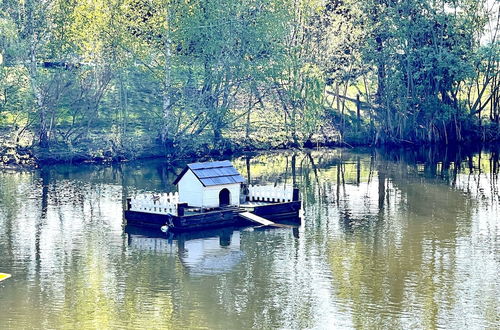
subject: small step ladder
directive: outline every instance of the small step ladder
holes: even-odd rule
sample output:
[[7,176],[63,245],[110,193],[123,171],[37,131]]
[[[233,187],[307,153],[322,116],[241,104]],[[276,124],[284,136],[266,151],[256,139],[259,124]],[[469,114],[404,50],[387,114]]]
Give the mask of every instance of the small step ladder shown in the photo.
[[245,219],[264,226],[269,226],[278,227],[289,228],[293,226],[291,226],[282,224],[278,224],[271,221],[262,217],[257,215],[250,212],[243,212],[238,215]]

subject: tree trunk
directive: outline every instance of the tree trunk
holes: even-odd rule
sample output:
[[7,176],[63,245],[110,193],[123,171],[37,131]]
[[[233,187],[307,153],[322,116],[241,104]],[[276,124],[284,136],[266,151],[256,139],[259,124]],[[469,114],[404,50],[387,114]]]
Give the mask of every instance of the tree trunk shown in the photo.
[[246,118],[246,122],[245,135],[247,141],[248,141],[250,137],[251,122],[251,118],[252,100],[252,94],[250,94],[249,99],[248,109]]
[[380,106],[384,104],[383,99],[384,101],[386,86],[385,82],[386,78],[386,74],[385,63],[383,56],[383,42],[381,37],[376,37],[377,47],[378,58],[377,69],[377,84],[376,99],[376,103]]
[[292,134],[293,146],[296,147],[299,145],[298,140],[297,130],[296,119],[297,114],[296,113],[297,111],[295,106],[292,106],[291,117],[290,119],[291,121]]
[[358,93],[356,96],[356,113],[357,117],[356,126],[356,131],[359,132],[360,128],[361,121],[360,112],[360,106],[361,108],[360,101],[360,96]]
[[26,30],[29,40],[29,47],[27,57],[28,57],[27,66],[31,87],[35,100],[35,113],[37,113],[39,119],[37,133],[39,146],[46,149],[49,145],[48,118],[43,94],[38,82],[38,74],[36,58],[37,52],[37,33],[35,30],[35,10],[36,2],[33,0],[27,0],[25,3],[26,16],[27,20],[26,26]]
[[[383,54],[383,41],[381,36],[377,36],[376,41],[377,45],[376,50],[378,54],[377,67],[377,84],[376,99],[375,101],[379,108],[379,111],[381,111],[385,108],[385,119],[380,118],[384,123],[386,134],[392,135],[392,130],[391,115],[389,107],[385,102],[386,98],[386,71],[385,60]],[[383,139],[386,140],[387,136],[383,136]],[[381,112],[378,113],[381,114]]]
[[169,30],[170,30],[170,10],[167,3],[166,14],[167,28],[165,32],[165,45],[164,54],[165,58],[164,67],[163,102],[162,111],[163,109],[163,120],[161,132],[161,142],[165,146],[170,137],[171,107],[171,62],[172,58],[171,51],[171,42]]
[[214,145],[214,146],[218,146],[222,140],[222,131],[219,124],[218,123],[214,123],[213,129],[214,141],[213,139]]

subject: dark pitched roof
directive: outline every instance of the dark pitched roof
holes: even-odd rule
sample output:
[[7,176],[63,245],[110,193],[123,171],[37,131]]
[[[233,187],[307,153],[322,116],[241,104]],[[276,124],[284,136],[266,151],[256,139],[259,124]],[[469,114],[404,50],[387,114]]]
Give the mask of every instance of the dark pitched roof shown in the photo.
[[186,166],[173,183],[176,185],[188,170],[191,170],[204,186],[210,186],[245,182],[245,180],[234,167],[230,161],[217,161],[215,162],[193,163]]

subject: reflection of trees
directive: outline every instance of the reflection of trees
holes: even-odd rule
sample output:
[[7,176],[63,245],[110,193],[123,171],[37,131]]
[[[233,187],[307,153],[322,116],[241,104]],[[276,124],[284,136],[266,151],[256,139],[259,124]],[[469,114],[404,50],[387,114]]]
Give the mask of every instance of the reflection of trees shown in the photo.
[[[378,211],[370,208],[365,208],[364,219],[371,215],[378,221],[353,232],[349,229],[350,235],[348,239],[331,241],[329,255],[337,295],[352,313],[355,325],[360,328],[373,327],[409,327],[409,323],[393,316],[412,312],[412,318],[422,320],[417,327],[438,328],[442,313],[452,313],[456,302],[457,284],[459,275],[457,269],[459,238],[470,236],[474,200],[481,195],[482,190],[491,188],[492,180],[485,185],[481,184],[481,171],[485,170],[480,154],[463,158],[459,155],[452,158],[445,152],[440,159],[436,153],[430,153],[423,159],[419,155],[407,162],[408,152],[397,154],[389,154],[390,161],[384,159],[388,154],[377,153],[377,200]],[[344,220],[355,207],[350,199],[349,205],[337,204],[340,219]],[[470,184],[464,184],[464,178],[474,176],[476,194],[469,190]],[[342,179],[337,175],[336,186],[340,187]],[[465,162],[467,174],[459,176],[463,168]],[[491,160],[495,154],[483,155]],[[495,173],[491,164],[487,171]]]
[[[53,167],[48,173],[0,175],[0,250],[0,265],[22,267],[12,285],[18,285],[7,298],[0,296],[0,304],[9,298],[14,300],[7,318],[27,327],[36,323],[48,328],[81,327],[179,328],[218,327],[222,324],[233,324],[235,329],[253,327],[314,328],[325,305],[341,309],[337,313],[350,315],[353,326],[363,328],[436,328],[449,318],[443,314],[455,315],[466,299],[474,301],[494,325],[498,303],[493,294],[482,299],[472,296],[460,297],[460,283],[477,294],[487,292],[468,280],[465,260],[487,256],[487,252],[466,249],[474,244],[498,252],[497,225],[485,226],[476,240],[484,238],[486,242],[472,242],[457,252],[458,240],[471,239],[476,226],[472,219],[479,203],[487,207],[499,206],[498,187],[499,156],[497,152],[435,151],[367,151],[329,150],[260,155],[234,161],[241,172],[246,172],[252,183],[295,184],[301,188],[305,211],[304,227],[294,231],[282,230],[242,232],[241,249],[246,254],[241,262],[226,272],[213,276],[194,276],[187,271],[177,256],[131,249],[122,230],[121,205],[124,195],[142,190],[164,191],[177,170],[165,169],[159,161],[111,166]],[[489,260],[484,267],[469,270],[491,272]],[[228,237],[222,237],[222,245],[228,245]],[[21,320],[19,315],[28,315],[27,320]],[[0,318],[1,328],[6,320]]]
[[33,180],[33,174],[26,172],[0,172],[0,252],[0,264],[4,268],[10,265],[2,258],[8,258],[7,260],[14,260],[14,250],[16,247],[17,238],[14,237],[15,231],[15,227],[19,225],[16,222],[16,218],[23,209],[24,200],[31,196],[33,192],[30,186]]
[[[198,304],[199,309],[208,311],[205,326],[209,328],[222,328],[227,325],[235,329],[255,327],[285,328],[288,321],[293,318],[297,327],[304,328],[308,326],[308,317],[313,311],[311,304],[301,297],[300,290],[295,290],[304,274],[303,264],[305,256],[294,257],[296,246],[290,230],[274,230],[272,231],[257,231],[250,233],[242,233],[241,242],[245,257],[240,265],[222,277],[207,277],[203,279],[204,284],[201,288],[196,281],[190,280],[183,283],[183,292],[194,292],[200,295],[182,303],[182,305]],[[303,315],[303,320],[297,319],[291,315]],[[307,282],[311,278],[306,277]]]
[[[158,264],[157,256],[147,253],[129,256],[135,263],[120,264],[120,250],[115,247],[108,250],[104,249],[101,244],[103,237],[97,233],[90,236],[85,242],[85,255],[73,256],[70,264],[65,270],[65,275],[62,282],[63,290],[63,297],[54,301],[46,307],[47,320],[50,328],[69,327],[95,328],[100,329],[121,327],[153,329],[160,325],[164,328],[168,328],[171,322],[173,307],[171,295],[163,289],[165,284],[160,281],[162,275],[171,271],[166,268],[173,265],[168,263]],[[59,301],[63,302],[62,306],[53,307]]]
[[28,328],[35,325],[47,328],[110,328],[129,322],[136,328],[148,327],[153,329],[159,324],[170,324],[172,309],[171,295],[167,294],[152,294],[151,289],[144,289],[145,283],[152,282],[151,271],[158,262],[141,258],[127,269],[123,269],[120,260],[122,256],[121,208],[117,202],[119,217],[109,218],[111,200],[120,190],[93,183],[83,185],[77,180],[71,182],[48,167],[39,172],[39,181],[34,175],[16,174],[0,175],[0,181],[14,188],[0,192],[7,198],[1,198],[0,231],[2,235],[0,263],[2,268],[16,265],[15,276],[21,284],[12,296],[0,297],[0,305],[15,307],[13,314],[4,315],[0,320],[0,329],[7,321]]
[[[334,282],[338,295],[353,313],[353,321],[358,327],[404,326],[406,321],[393,317],[413,312],[413,319],[421,319],[420,327],[433,328],[438,327],[443,313],[451,313],[456,303],[456,282],[460,274],[456,265],[461,257],[456,255],[460,239],[471,235],[472,215],[478,200],[490,200],[489,206],[498,203],[498,152],[430,149],[423,150],[387,150],[370,154],[359,154],[341,150],[337,151],[297,153],[299,181],[306,211],[310,221],[305,223],[309,234],[315,237],[314,245],[321,245],[324,233],[332,230],[331,219],[338,219],[347,236],[344,240],[330,240],[328,244]],[[262,176],[253,175],[255,180],[277,179],[285,167],[267,168],[263,165]]]

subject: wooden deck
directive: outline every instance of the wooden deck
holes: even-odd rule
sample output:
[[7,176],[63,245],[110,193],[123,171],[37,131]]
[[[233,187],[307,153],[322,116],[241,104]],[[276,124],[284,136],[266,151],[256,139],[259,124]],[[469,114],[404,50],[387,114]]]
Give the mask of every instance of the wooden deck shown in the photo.
[[125,217],[128,224],[144,227],[155,228],[159,228],[165,225],[169,226],[170,230],[177,231],[189,231],[230,226],[244,226],[255,225],[279,227],[295,227],[300,223],[299,212],[301,208],[301,201],[293,201],[291,202],[249,202],[236,206],[232,206],[210,209],[211,210],[195,208],[185,207],[180,208],[180,215],[167,215],[125,210]]

